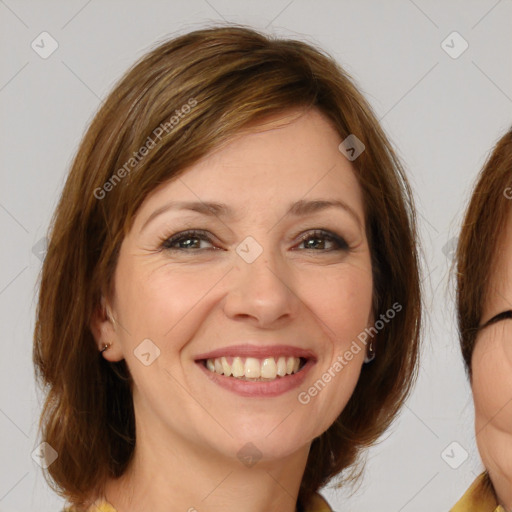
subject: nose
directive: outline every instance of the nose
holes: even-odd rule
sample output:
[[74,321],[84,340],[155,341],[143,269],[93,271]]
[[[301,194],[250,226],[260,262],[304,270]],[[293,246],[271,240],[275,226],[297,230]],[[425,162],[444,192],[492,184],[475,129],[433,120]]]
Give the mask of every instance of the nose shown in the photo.
[[250,263],[237,256],[235,266],[230,275],[229,289],[225,299],[224,312],[231,319],[249,318],[259,328],[272,327],[297,317],[301,302],[297,294],[291,273],[285,269],[283,264],[277,261],[277,257],[271,255],[269,250],[265,249],[261,255]]

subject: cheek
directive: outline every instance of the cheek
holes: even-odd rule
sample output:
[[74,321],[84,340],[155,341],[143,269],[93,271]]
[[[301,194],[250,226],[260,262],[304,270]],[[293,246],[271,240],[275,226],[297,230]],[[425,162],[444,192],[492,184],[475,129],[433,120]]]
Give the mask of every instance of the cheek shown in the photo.
[[323,419],[322,426],[323,430],[327,429],[339,415],[350,398],[358,381],[367,346],[358,337],[369,324],[372,312],[373,285],[371,268],[356,270],[352,268],[344,272],[333,273],[327,280],[323,289],[305,284],[303,288],[310,300],[309,304],[318,320],[317,324],[325,328],[326,340],[325,353],[319,362],[314,381],[301,390],[298,400],[303,406],[309,408],[310,415]]
[[477,430],[482,429],[487,423],[502,431],[512,433],[512,361],[510,357],[510,347],[501,340],[481,340],[475,348],[472,360],[472,369],[473,373],[472,386],[477,424]]
[[478,342],[472,358],[472,386],[475,409],[475,425],[477,446],[483,463],[489,472],[496,487],[501,479],[503,486],[503,475],[508,479],[512,478],[511,438],[512,434],[512,366],[510,360],[506,356],[502,346],[500,347],[496,340],[489,344],[486,339],[484,343]]
[[169,338],[177,339],[176,333],[189,323],[189,318],[196,316],[201,307],[201,302],[207,302],[207,294],[221,277],[222,272],[185,269],[171,269],[165,265],[154,269],[134,266],[127,268],[121,268],[117,279],[116,295],[119,312],[125,320],[127,329],[134,338],[147,337],[154,338],[162,343]]
[[321,320],[326,329],[327,336],[333,340],[333,348],[337,350],[341,349],[367,327],[371,317],[372,311],[373,285],[371,268],[362,268],[348,267],[326,275],[321,278],[311,275],[311,279],[301,279],[301,289],[305,300],[314,310],[315,315]]
[[[214,297],[215,285],[225,272],[179,270],[164,266],[151,269],[133,266],[120,269],[116,289],[116,303],[123,327],[119,332],[122,340],[124,356],[136,383],[146,398],[160,396],[162,381],[172,389],[173,380],[167,372],[173,375],[181,375],[182,351],[193,338],[208,312],[206,308],[210,307],[209,291]],[[151,354],[145,358],[150,364],[146,366],[144,360],[145,353]],[[158,400],[152,406],[159,407]]]

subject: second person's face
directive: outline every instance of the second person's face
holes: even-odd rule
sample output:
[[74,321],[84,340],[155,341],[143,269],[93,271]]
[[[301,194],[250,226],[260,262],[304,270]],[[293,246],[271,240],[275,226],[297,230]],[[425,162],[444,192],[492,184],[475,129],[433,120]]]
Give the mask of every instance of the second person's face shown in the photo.
[[[479,332],[472,358],[472,386],[476,419],[475,423],[477,443],[482,460],[490,476],[501,503],[505,506],[507,510],[512,510],[512,319],[504,315],[501,319],[490,324]],[[482,325],[499,314],[512,310],[512,209],[504,232],[496,247],[497,258],[492,271],[482,317]]]

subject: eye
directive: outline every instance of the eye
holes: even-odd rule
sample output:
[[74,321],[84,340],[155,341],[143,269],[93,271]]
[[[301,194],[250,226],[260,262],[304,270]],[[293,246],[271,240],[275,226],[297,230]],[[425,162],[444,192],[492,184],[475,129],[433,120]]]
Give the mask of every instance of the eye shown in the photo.
[[[313,250],[318,252],[317,248],[319,244],[313,244],[309,241],[318,241],[322,240],[325,241],[319,245],[324,246],[320,248],[322,252],[329,252],[335,250],[343,250],[345,251],[349,249],[347,242],[341,237],[330,232],[322,230],[316,230],[307,233],[300,238],[300,244],[306,243],[306,250]],[[335,245],[335,247],[330,249],[325,249],[325,242],[326,240],[330,243]]]
[[[199,247],[199,244],[195,242],[201,240],[212,244],[211,238],[207,234],[207,232],[200,230],[188,230],[176,234],[164,240],[161,245],[164,249],[171,250],[185,251],[188,249],[192,249],[196,251],[204,249]],[[174,247],[179,243],[180,247]]]

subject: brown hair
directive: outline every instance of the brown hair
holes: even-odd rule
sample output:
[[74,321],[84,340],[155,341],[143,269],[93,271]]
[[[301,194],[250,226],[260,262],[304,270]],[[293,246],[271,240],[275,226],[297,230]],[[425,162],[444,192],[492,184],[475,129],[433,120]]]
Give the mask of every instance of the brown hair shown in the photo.
[[[135,431],[130,375],[124,360],[109,364],[99,354],[88,324],[103,295],[108,298],[119,247],[145,197],[156,187],[185,173],[187,168],[245,128],[268,117],[298,108],[316,108],[326,116],[343,140],[352,133],[365,144],[365,151],[352,163],[364,195],[366,222],[374,276],[374,313],[376,319],[398,302],[404,309],[376,335],[377,358],[363,367],[356,389],[341,415],[326,432],[313,441],[298,497],[305,505],[312,493],[357,461],[363,447],[372,444],[391,423],[413,385],[417,369],[421,307],[415,219],[412,195],[400,163],[372,111],[347,74],[331,57],[305,42],[270,37],[238,24],[194,31],[160,44],[131,68],[117,84],[93,120],[78,149],[52,221],[49,247],[42,270],[33,355],[37,378],[47,387],[47,396],[41,416],[42,436],[60,454],[44,475],[54,490],[78,507],[85,507],[89,497],[101,494],[104,480],[124,473],[134,449]],[[133,156],[181,106],[195,105],[172,126],[129,174],[120,172]]]
[[[512,197],[512,127],[496,144],[477,178],[477,182],[465,214],[456,252],[457,284],[457,316],[460,344],[468,376],[471,381],[472,373],[471,360],[481,325],[484,304],[489,292],[488,288],[492,269],[498,255],[497,242],[503,233],[510,210],[510,201]],[[491,492],[496,496],[489,474],[485,470],[482,482],[482,492]]]
[[512,194],[512,128],[497,143],[477,178],[477,183],[465,214],[456,252],[457,282],[457,315],[461,350],[470,379],[472,374],[471,367],[471,360],[482,317],[484,302],[488,293],[488,284],[494,262],[497,256],[496,244],[503,232],[510,209]]

